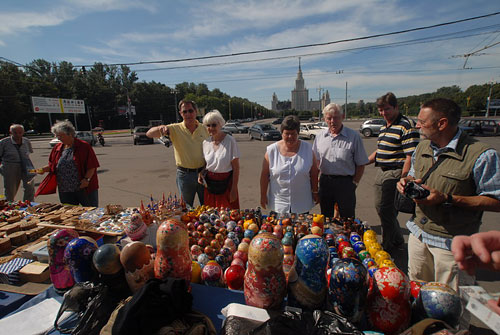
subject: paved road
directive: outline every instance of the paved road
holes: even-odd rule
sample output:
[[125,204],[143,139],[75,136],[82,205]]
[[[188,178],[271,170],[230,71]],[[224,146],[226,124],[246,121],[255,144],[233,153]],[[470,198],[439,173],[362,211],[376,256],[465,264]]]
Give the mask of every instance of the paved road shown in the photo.
[[[121,204],[125,206],[138,206],[141,200],[148,202],[151,194],[157,200],[163,194],[177,193],[175,178],[176,171],[173,152],[173,148],[167,148],[159,144],[134,146],[131,136],[122,135],[106,136],[106,145],[102,147],[98,145],[94,147],[101,166],[98,171],[100,187],[99,191],[100,205],[113,204]],[[266,146],[272,143],[255,140],[250,141],[246,134],[235,134],[241,153],[241,174],[239,188],[241,208],[252,208],[259,205],[259,180],[262,161]],[[365,173],[357,190],[357,200],[356,213],[358,217],[365,221],[380,234],[380,226],[374,206],[373,183],[376,170],[372,164],[365,169]],[[35,153],[31,157],[35,166],[39,167],[46,164],[51,149],[48,144],[49,138],[42,139],[38,138],[33,141]],[[499,228],[500,215],[497,213],[485,212],[481,232]],[[487,143],[497,150],[500,150],[500,137],[482,137],[481,140]],[[368,155],[376,148],[376,138],[362,138]],[[47,195],[36,198],[40,202],[59,202],[57,195]],[[399,219],[406,238],[408,234],[404,224],[410,215],[400,214]],[[346,126],[355,129],[359,129],[360,121],[345,121]],[[407,257],[398,258],[398,264],[402,269],[406,268],[405,264]],[[493,279],[491,275],[485,279],[500,281],[500,275]],[[42,177],[36,176],[36,184],[40,183]],[[319,213],[318,205],[311,212]],[[499,282],[495,282],[497,292],[500,288]],[[0,176],[0,185],[4,185]],[[18,198],[23,195],[19,191]]]

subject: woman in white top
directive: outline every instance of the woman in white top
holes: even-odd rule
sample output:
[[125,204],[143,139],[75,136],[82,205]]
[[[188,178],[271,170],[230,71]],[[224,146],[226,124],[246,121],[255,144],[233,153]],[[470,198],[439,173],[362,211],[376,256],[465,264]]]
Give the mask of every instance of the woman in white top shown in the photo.
[[203,119],[203,123],[207,128],[210,138],[203,141],[203,152],[206,163],[205,171],[200,172],[199,178],[199,182],[205,185],[204,196],[204,204],[213,207],[219,207],[235,209],[239,209],[238,185],[239,175],[239,159],[240,153],[235,139],[231,136],[226,134],[222,131],[225,121],[219,111],[215,110],[206,114]]
[[282,121],[281,128],[282,140],[274,143],[268,146],[264,158],[262,167],[260,183],[261,199],[261,206],[265,209],[266,207],[278,213],[305,213],[311,210],[315,203],[319,202],[318,191],[318,165],[310,143],[300,140],[298,136],[300,129],[300,122],[297,116],[289,115]]

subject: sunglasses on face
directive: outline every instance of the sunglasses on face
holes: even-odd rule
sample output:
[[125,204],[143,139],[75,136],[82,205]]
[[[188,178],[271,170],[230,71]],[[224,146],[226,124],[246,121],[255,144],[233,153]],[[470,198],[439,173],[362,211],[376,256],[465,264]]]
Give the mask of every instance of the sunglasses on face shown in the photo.
[[217,126],[217,124],[213,123],[215,124],[206,124],[206,127],[216,128]]
[[180,111],[184,114],[190,113],[194,113],[194,110],[192,109],[189,109],[185,110]]

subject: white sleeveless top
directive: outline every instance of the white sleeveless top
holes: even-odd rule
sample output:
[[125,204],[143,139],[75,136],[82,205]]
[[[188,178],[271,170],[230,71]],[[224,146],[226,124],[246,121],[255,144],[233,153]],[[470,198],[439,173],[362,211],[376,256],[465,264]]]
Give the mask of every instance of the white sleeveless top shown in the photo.
[[278,147],[277,142],[272,144],[267,147],[267,152],[269,159],[270,178],[268,194],[268,203],[269,209],[281,213],[302,213],[310,211],[314,204],[311,188],[310,179],[310,172],[313,162],[313,157],[312,146],[310,143],[300,140],[300,145],[298,153],[291,157],[286,157],[281,154]]

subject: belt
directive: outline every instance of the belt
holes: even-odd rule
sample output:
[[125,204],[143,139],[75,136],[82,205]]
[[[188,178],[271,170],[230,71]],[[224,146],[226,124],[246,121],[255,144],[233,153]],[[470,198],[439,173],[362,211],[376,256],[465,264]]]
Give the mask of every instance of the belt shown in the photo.
[[328,178],[353,178],[353,176],[351,175],[332,175],[322,174],[322,176],[324,176]]
[[385,171],[395,170],[402,169],[402,167],[380,167],[382,171],[386,172]]
[[177,170],[178,169],[184,172],[197,172],[197,173],[203,170],[204,168],[205,167],[201,167],[196,169],[185,168],[180,166],[177,166]]

